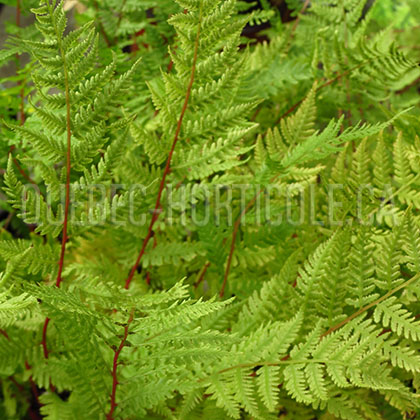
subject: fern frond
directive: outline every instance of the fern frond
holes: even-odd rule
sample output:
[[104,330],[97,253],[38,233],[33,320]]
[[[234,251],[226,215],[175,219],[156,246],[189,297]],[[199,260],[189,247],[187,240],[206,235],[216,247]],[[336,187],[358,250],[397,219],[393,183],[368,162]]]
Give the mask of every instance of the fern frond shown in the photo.
[[36,307],[36,300],[31,296],[26,293],[16,296],[10,297],[5,294],[7,293],[2,293],[0,296],[0,327],[3,328],[9,327],[15,323],[15,321],[22,319]]
[[294,145],[305,140],[313,135],[315,131],[314,127],[316,116],[316,110],[315,101],[317,84],[315,84],[295,114],[285,119],[281,120],[281,132],[288,145]]
[[381,322],[385,328],[390,327],[393,332],[408,339],[409,337],[414,341],[418,341],[420,338],[420,321],[416,321],[414,316],[402,306],[402,304],[396,302],[396,297],[392,297],[376,305],[374,316],[375,322]]

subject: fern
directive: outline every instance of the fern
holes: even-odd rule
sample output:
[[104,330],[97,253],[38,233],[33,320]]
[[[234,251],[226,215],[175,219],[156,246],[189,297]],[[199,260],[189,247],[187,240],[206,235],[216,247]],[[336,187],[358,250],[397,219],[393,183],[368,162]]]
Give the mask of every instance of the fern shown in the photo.
[[[377,419],[412,418],[419,412],[420,264],[419,214],[420,188],[418,65],[416,4],[411,0],[371,2],[364,0],[323,1],[249,2],[232,0],[84,1],[16,1],[16,23],[6,25],[9,37],[0,56],[0,66],[11,74],[0,78],[1,127],[0,264],[0,418],[91,419],[328,419]],[[23,27],[22,13],[34,16],[35,23]],[[65,17],[71,7],[72,19]]]

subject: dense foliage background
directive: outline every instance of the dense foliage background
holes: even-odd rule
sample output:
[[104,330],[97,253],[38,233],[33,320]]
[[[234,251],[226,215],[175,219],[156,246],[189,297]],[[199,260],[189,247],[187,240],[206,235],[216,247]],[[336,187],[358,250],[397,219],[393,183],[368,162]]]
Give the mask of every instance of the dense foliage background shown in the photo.
[[262,0],[258,2],[227,0],[111,0],[101,1],[9,0],[1,11],[12,17],[4,26],[8,36],[0,53],[0,170],[2,174],[0,200],[0,419],[96,419],[409,419],[419,415],[420,351],[420,171],[420,7],[417,0]]

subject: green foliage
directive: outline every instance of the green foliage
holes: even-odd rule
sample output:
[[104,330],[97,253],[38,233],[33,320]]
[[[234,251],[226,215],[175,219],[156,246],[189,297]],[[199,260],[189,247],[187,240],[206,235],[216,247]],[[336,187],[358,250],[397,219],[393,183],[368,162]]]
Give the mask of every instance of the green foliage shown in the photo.
[[[32,25],[8,24],[9,37],[0,56],[0,66],[16,64],[16,73],[0,79],[1,129],[0,322],[0,418],[91,419],[404,419],[420,414],[418,394],[420,387],[420,218],[420,139],[417,5],[415,1],[317,0],[306,2],[287,0],[287,17],[270,1],[261,1],[261,9],[240,0],[149,0],[61,2],[54,0],[11,2],[19,14],[33,14]],[[71,21],[66,18],[66,9],[73,7]]]

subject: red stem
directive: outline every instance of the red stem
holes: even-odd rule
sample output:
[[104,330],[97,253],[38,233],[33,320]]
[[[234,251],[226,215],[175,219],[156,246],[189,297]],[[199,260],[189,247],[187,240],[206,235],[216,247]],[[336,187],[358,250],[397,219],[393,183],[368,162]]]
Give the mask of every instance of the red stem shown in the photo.
[[[39,399],[39,396],[38,391],[36,385],[33,380],[32,375],[30,375],[29,380],[31,386],[32,392],[39,406],[43,405],[42,404]],[[31,368],[31,367],[27,361],[25,361],[25,369],[29,371]]]
[[149,285],[150,285],[151,281],[150,273],[149,270],[146,274],[146,284]]
[[210,262],[206,262],[206,263],[201,270],[200,276],[194,285],[194,288],[197,288],[201,283],[204,280],[205,276],[206,273],[208,269],[211,264]]
[[10,339],[6,331],[2,329],[0,329],[0,334],[4,336],[7,340],[11,340]]
[[220,298],[223,298],[225,291],[225,289],[227,282],[234,253],[237,234],[241,223],[243,218],[249,209],[252,207],[263,190],[259,190],[255,195],[248,203],[241,213],[238,218],[235,222],[233,231],[229,254],[225,271],[223,282],[221,289],[219,293]]
[[42,335],[42,340],[43,354],[45,359],[48,359],[49,352],[47,346],[46,342],[47,336],[47,330],[50,319],[47,317],[46,317],[43,328]]
[[171,148],[167,160],[160,184],[154,209],[147,233],[135,263],[131,269],[125,284],[125,289],[129,288],[132,280],[144,254],[147,246],[153,234],[153,228],[160,215],[161,198],[166,183],[166,179],[170,171],[170,167],[174,151],[179,138],[183,120],[188,106],[189,99],[190,97],[195,75],[201,25],[201,20],[200,18],[195,44],[190,80],[188,85],[184,102],[178,122]]
[[[17,160],[16,158],[12,157],[13,164],[14,164],[21,175],[29,182],[34,185],[38,185],[37,184],[25,171],[21,166]],[[11,146],[9,153],[12,153],[15,148],[15,146]]]
[[131,313],[129,318],[124,328],[124,334],[119,346],[114,355],[113,361],[112,378],[113,378],[112,391],[110,397],[111,405],[110,410],[106,417],[107,420],[112,420],[114,419],[113,415],[115,410],[117,406],[116,399],[116,391],[118,383],[117,375],[118,361],[119,356],[124,346],[128,336],[128,330],[130,325],[133,320],[134,316],[134,309]]
[[19,27],[21,26],[20,19],[21,15],[21,11],[20,0],[17,0],[16,7],[16,26]]
[[23,396],[27,402],[28,406],[28,413],[31,419],[34,420],[40,420],[40,416],[32,410],[31,406],[31,402],[27,395],[25,395],[25,389],[22,385],[17,382],[13,376],[10,376],[9,379],[16,387]]

